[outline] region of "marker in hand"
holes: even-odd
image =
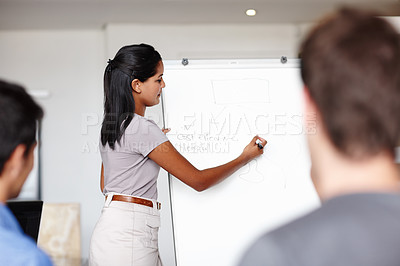
[[[169,128],[162,128],[162,132],[165,134],[166,134],[172,130]]]
[[[264,147],[261,142],[261,140],[257,139],[256,142],[256,144],[260,150],[264,148]]]

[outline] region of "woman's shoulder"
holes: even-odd
[[[156,125],[156,123],[151,119],[135,114],[135,116],[138,120],[139,121],[142,123],[147,124],[151,124]]]
[[[146,131],[146,132],[151,129],[154,130],[154,129],[162,131],[161,130],[154,121],[145,117],[135,114],[132,119],[126,130],[128,132],[136,133],[139,131]]]

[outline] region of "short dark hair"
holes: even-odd
[[[394,149],[398,143],[400,131],[400,40],[398,32],[387,22],[383,19],[370,12],[344,8],[327,18],[314,28],[302,44],[300,49],[301,59],[301,72],[303,81],[309,91],[311,97],[315,102],[322,116],[323,125],[336,148],[343,153],[351,157],[368,157],[383,151],[387,151],[394,155]]]
[[[43,110],[32,98],[25,90],[23,87],[0,80],[0,173],[3,171],[4,165],[10,157],[12,153],[18,145],[23,144],[26,146],[25,156],[27,155],[29,150],[35,142],[36,140],[37,121],[43,117]]]
[[[132,92],[131,82],[135,79],[144,82],[148,79],[156,74],[158,65],[162,59],[159,53],[151,45],[145,44],[136,44],[122,47],[115,56],[114,59],[109,61],[104,74],[104,115],[101,132],[101,142],[104,147],[108,143],[113,150],[116,142],[119,142],[122,136],[133,117],[135,108],[135,104]]]

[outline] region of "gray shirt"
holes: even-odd
[[[242,266],[323,266],[400,266],[400,194],[370,194],[353,194],[334,198],[322,204],[321,208],[295,221],[264,235],[247,251],[240,264]]]
[[[121,140],[120,144],[116,143],[114,151],[108,145],[104,146],[100,143],[100,150],[104,168],[104,193],[112,192],[117,193],[153,199],[157,199],[157,179],[160,167],[148,157],[149,153],[158,146],[169,140],[160,129],[153,121],[136,114],[128,126]]]

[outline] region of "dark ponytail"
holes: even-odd
[[[134,116],[135,104],[132,92],[131,82],[135,79],[144,82],[149,78],[155,75],[157,66],[161,60],[161,56],[152,46],[145,44],[125,46],[118,51],[113,60],[109,60],[104,75],[104,117],[101,132],[101,142],[104,147],[108,143],[113,150],[115,147],[115,143],[120,141],[126,129]]]

